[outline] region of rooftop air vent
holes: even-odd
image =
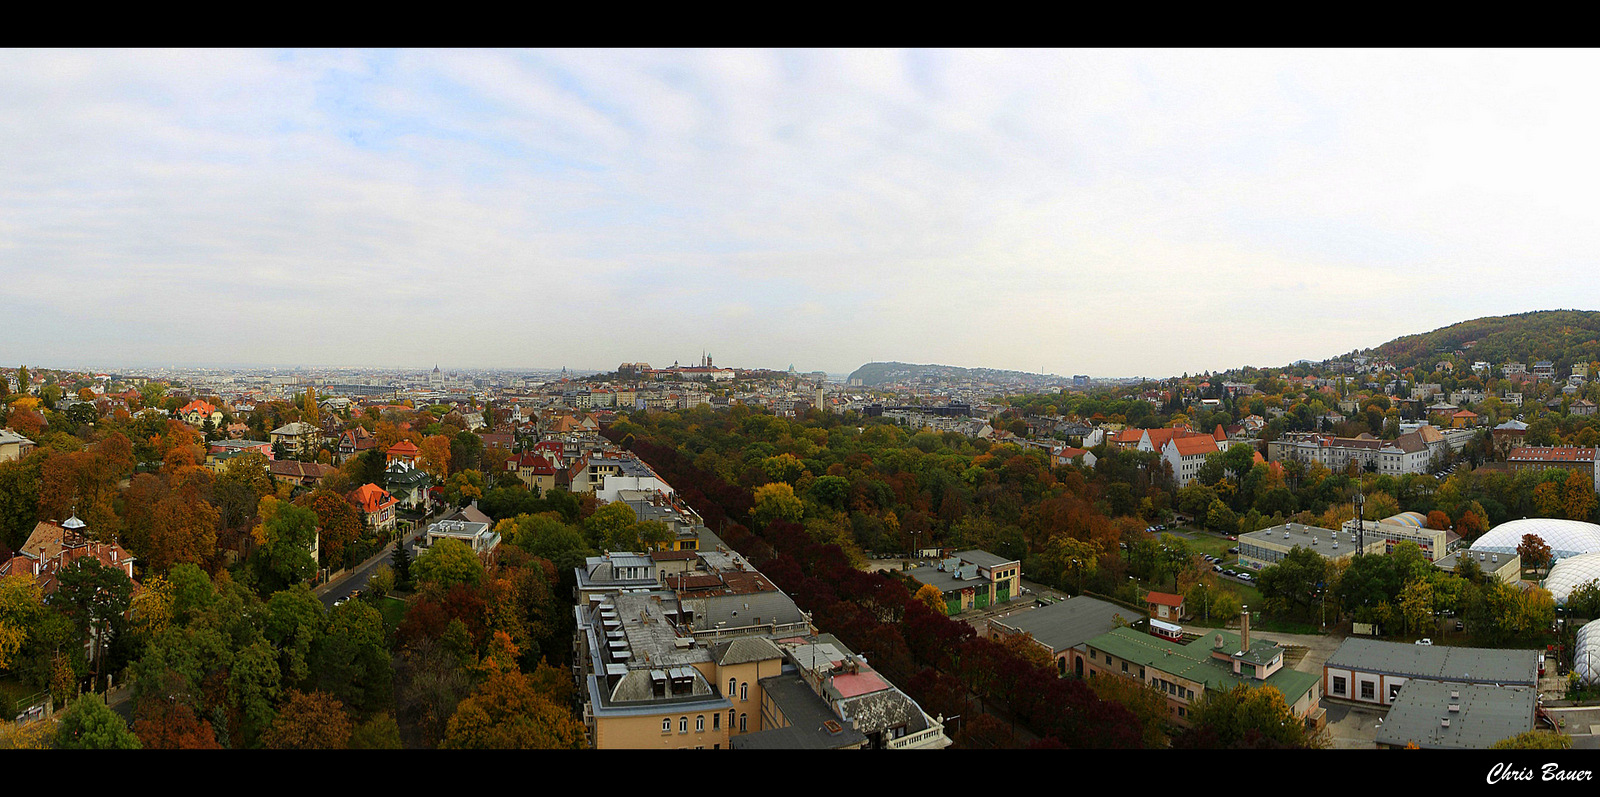
[[[1450,720],[1447,718],[1441,718],[1441,727],[1446,728],[1450,727]]]
[[[1449,712],[1454,713],[1459,713],[1460,709],[1460,704],[1449,704]]]

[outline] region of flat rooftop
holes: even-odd
[[[1419,645],[1351,637],[1346,639],[1327,661],[1326,666],[1331,667],[1442,681],[1490,684],[1535,686],[1537,682],[1538,651]]]
[[[1404,684],[1378,730],[1375,741],[1380,744],[1403,746],[1413,742],[1423,749],[1484,749],[1497,742],[1533,729],[1537,695],[1534,687],[1496,687],[1491,685],[1452,683],[1413,678]]]

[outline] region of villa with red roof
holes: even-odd
[[[396,507],[398,502],[390,493],[374,484],[368,483],[351,492],[347,498],[364,514],[369,527],[384,532],[392,531],[396,522]]]
[[[420,453],[420,449],[408,440],[401,440],[387,449],[386,456],[388,461],[403,460],[414,463]]]
[[[95,558],[104,566],[121,570],[132,580],[134,558],[118,544],[97,542],[89,538],[85,532],[86,524],[74,516],[63,522],[40,521],[19,551],[7,561],[0,561],[0,578],[15,575],[30,576],[45,595],[52,594],[59,586],[58,574],[78,559],[88,557]]]
[[[207,401],[196,399],[183,406],[178,410],[178,414],[186,423],[197,428],[203,426],[206,420],[211,420],[215,426],[221,423],[223,415],[219,409]]]

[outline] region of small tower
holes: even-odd
[[[86,524],[76,517],[75,513],[60,525],[63,530],[63,548],[76,548],[86,546],[87,540],[85,532]]]

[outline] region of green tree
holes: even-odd
[[[80,633],[91,644],[91,661],[98,673],[109,645],[124,627],[124,615],[129,609],[132,593],[132,582],[122,569],[105,566],[93,557],[81,557],[60,572],[58,588],[54,600],[62,605],[74,620]]]
[[[1224,503],[1219,499],[1212,502],[1205,516],[1205,524],[1207,528],[1222,533],[1235,533],[1238,529],[1238,519],[1234,512]]]
[[[258,548],[252,558],[256,575],[264,594],[277,591],[287,586],[310,578],[317,569],[310,548],[317,536],[317,516],[311,510],[272,498],[261,500],[260,509],[263,521],[252,533]]]
[[[354,728],[349,737],[349,749],[401,749],[402,745],[398,725],[393,715],[387,712],[382,712]]]
[[[412,566],[417,582],[424,584],[433,584],[444,590],[455,584],[461,583],[475,586],[481,582],[484,576],[484,567],[476,553],[464,543],[450,538],[443,538],[434,543],[426,555],[419,557]]]
[[[311,674],[311,659],[314,648],[320,643],[327,622],[321,602],[303,582],[273,594],[266,604],[266,615],[263,632],[265,636],[280,653],[282,668],[282,682],[288,684],[305,683]]]
[[[795,495],[791,485],[781,482],[775,482],[756,488],[754,495],[754,506],[750,511],[758,524],[763,526],[776,520],[784,520],[798,524],[803,518],[804,509],[801,501]]]
[[[412,560],[408,547],[404,544],[397,544],[392,558],[395,581],[395,588],[402,590],[410,590],[414,585],[411,569]]]
[[[388,707],[392,698],[393,673],[391,660],[385,640],[385,627],[381,613],[365,602],[351,601],[334,608],[330,614],[328,628],[315,657],[318,689],[332,695],[358,711],[369,712]]]
[[[1416,579],[1405,585],[1399,596],[1399,606],[1407,627],[1408,631],[1416,632],[1425,627],[1433,616],[1434,606],[1434,597],[1432,584],[1427,579]]]
[[[1246,747],[1308,748],[1320,746],[1320,740],[1309,732],[1302,718],[1295,715],[1281,693],[1274,686],[1250,687],[1242,684],[1230,689],[1207,689],[1205,695],[1191,708],[1190,721],[1192,726],[1175,740],[1175,747],[1223,749]]]
[[[845,510],[850,491],[850,480],[840,476],[826,475],[818,478],[811,486],[809,491],[812,498],[820,505],[837,510]]]
[[[592,548],[606,547],[615,550],[631,550],[633,543],[637,541],[637,533],[634,528],[638,521],[636,513],[627,504],[620,501],[614,501],[600,507],[581,523],[585,537]],[[618,545],[618,540],[626,540],[625,544]]]
[[[792,485],[801,475],[805,469],[804,464],[792,454],[783,453],[778,455],[764,459],[761,465],[763,471],[771,482],[784,482]]]
[[[1327,582],[1328,560],[1309,548],[1296,545],[1282,561],[1261,571],[1257,586],[1266,600],[1268,611],[1292,615],[1299,618],[1314,618],[1319,591]]]
[[[56,747],[62,749],[141,749],[141,744],[137,736],[129,729],[123,718],[110,709],[99,695],[90,693],[81,697],[61,715],[56,740]]]

